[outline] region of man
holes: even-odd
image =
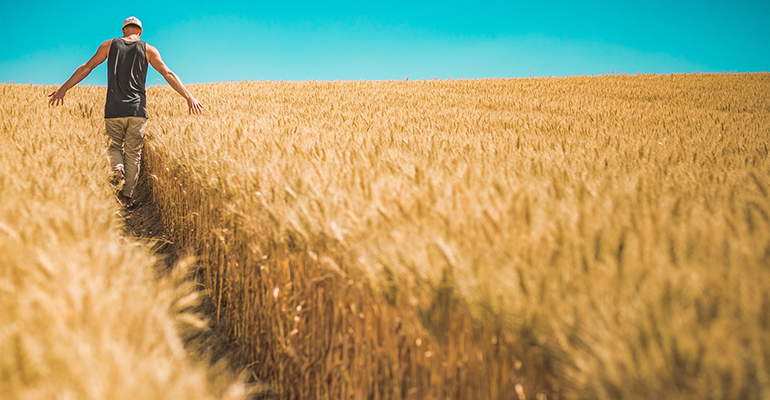
[[[125,184],[119,196],[122,204],[127,208],[134,207],[133,192],[138,179],[145,130],[147,121],[145,88],[148,63],[163,76],[173,89],[186,99],[190,113],[200,114],[203,106],[184,86],[178,76],[165,65],[158,50],[140,39],[142,32],[142,22],[132,15],[123,22],[123,37],[105,41],[99,47],[95,55],[86,63],[80,66],[60,88],[49,95],[51,105],[63,104],[66,92],[89,75],[92,70],[108,59],[108,89],[105,107],[105,121],[106,133],[110,139],[109,157],[113,172],[113,183],[125,179]]]

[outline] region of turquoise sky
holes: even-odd
[[[157,47],[168,65],[187,83],[250,80],[362,80],[444,78],[472,78],[582,75],[616,73],[672,73],[770,71],[770,2],[766,1],[530,1],[389,1],[385,2],[321,1],[266,2],[186,1],[128,2],[122,3],[31,1],[3,3],[5,41],[0,57],[0,82],[51,84],[63,83],[78,66],[89,59],[102,41],[120,35],[122,20],[133,14],[144,23],[143,39]],[[85,80],[84,84],[106,85],[106,72],[104,63]],[[152,69],[147,83],[159,83],[160,76]]]

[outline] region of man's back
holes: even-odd
[[[105,106],[105,118],[134,117],[140,117],[147,118],[146,111],[146,101],[145,88],[148,63],[146,42],[139,40],[132,41],[121,38],[116,38],[111,41],[108,59],[108,91]]]

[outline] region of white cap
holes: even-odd
[[[141,30],[142,28],[142,24],[140,20],[134,16],[130,16],[124,20],[123,26],[124,28],[128,25],[132,24],[138,26]]]

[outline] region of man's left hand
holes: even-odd
[[[64,103],[64,98],[66,94],[66,90],[58,89],[51,93],[48,97],[50,97],[49,104],[52,105],[56,106],[60,105]]]
[[[191,114],[201,114],[203,109],[203,105],[196,99],[192,97],[187,100],[188,104],[189,112]]]

